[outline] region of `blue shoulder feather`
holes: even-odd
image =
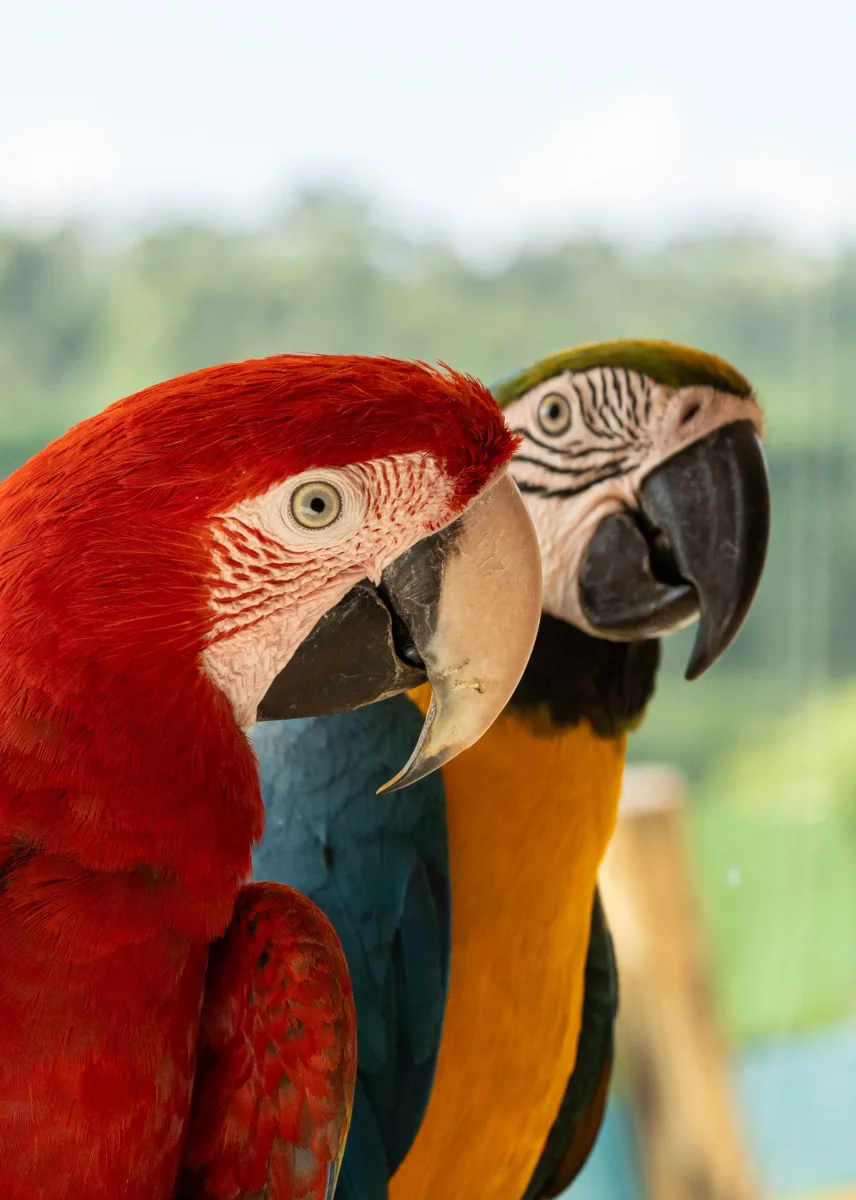
[[[343,943],[353,981],[359,1028],[358,1077],[353,1120],[337,1192],[338,1200],[386,1200],[387,1182],[408,1152],[422,1122],[430,1094],[440,1042],[448,981],[450,937],[450,894],[444,788],[439,771],[402,792],[380,797],[375,791],[404,764],[419,736],[423,718],[403,695],[353,712],[331,717],[257,725],[251,736],[259,759],[267,819],[265,836],[254,857],[254,877],[289,883],[311,897],[330,918]]]

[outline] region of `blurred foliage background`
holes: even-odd
[[[409,241],[378,224],[370,208],[345,193],[306,192],[276,221],[252,233],[229,233],[194,225],[163,227],[129,244],[109,247],[70,229],[44,237],[0,229],[0,473],[4,476],[66,427],[125,394],[164,378],[213,363],[291,350],[380,353],[442,360],[491,380],[563,345],[619,336],[655,336],[696,344],[731,359],[754,383],[767,412],[769,459],[774,491],[774,529],[769,565],[752,615],[738,643],[710,676],[691,686],[681,680],[687,636],[671,639],[657,697],[630,757],[670,760],[689,773],[697,800],[692,817],[704,908],[718,965],[717,984],[730,1032],[741,1040],[829,1023],[856,1013],[856,686],[856,634],[852,614],[856,577],[856,425],[850,410],[856,364],[856,251],[816,259],[760,237],[694,239],[643,253],[592,239],[524,245],[500,264],[478,267],[440,241]]]

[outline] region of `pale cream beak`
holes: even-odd
[[[479,739],[502,712],[524,672],[538,629],[541,610],[541,565],[537,538],[530,516],[511,477],[504,471],[449,528],[417,545],[384,572],[383,581],[395,609],[408,626],[434,693],[418,743],[404,768],[378,791],[397,791],[436,770]],[[434,581],[433,594],[425,590]]]

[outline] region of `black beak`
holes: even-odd
[[[645,478],[639,491],[639,512],[622,511],[605,518],[596,529],[582,561],[579,588],[582,611],[594,630],[619,641],[659,637],[699,618],[698,630],[685,677],[692,681],[709,668],[735,639],[749,611],[763,571],[769,537],[770,497],[766,463],[758,434],[750,421],[739,421],[724,426],[665,461]]]
[[[326,715],[357,708],[430,681],[434,698],[419,741],[409,762],[386,790],[405,786],[442,765],[480,737],[501,712],[522,675],[537,633],[541,603],[541,570],[537,539],[530,517],[510,476],[506,474],[475,500],[455,523],[411,547],[384,571],[379,586],[363,580],[321,618],[268,689],[256,713],[259,721]]]
[[[273,680],[258,708],[257,719],[261,721],[320,716],[351,710],[420,685],[428,680],[426,671],[406,623],[397,613],[387,589],[363,579],[332,609],[322,617],[285,667]],[[440,549],[440,538],[451,536],[451,530],[443,530],[435,544]],[[440,581],[435,577],[431,580],[436,586]]]

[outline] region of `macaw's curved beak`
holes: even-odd
[[[696,679],[720,657],[736,637],[751,606],[763,571],[769,537],[770,511],[769,481],[761,442],[751,421],[738,421],[723,426],[658,465],[640,484],[638,511],[625,510],[606,517],[596,528],[582,561],[579,584],[580,605],[587,620],[600,635],[617,640],[638,640],[657,637],[700,619],[685,678]]]
[[[504,473],[450,526],[416,544],[386,568],[378,586],[363,580],[321,619],[268,690],[258,709],[258,720],[326,715],[356,708],[430,682],[434,694],[419,741],[405,767],[381,791],[396,790],[432,772],[478,739],[502,711],[523,673],[537,633],[541,606],[541,567],[536,535],[527,511],[510,476]]]

